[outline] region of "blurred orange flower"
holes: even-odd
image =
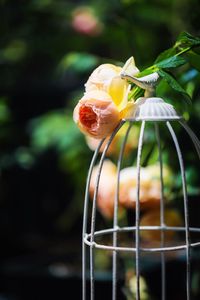
[[[104,216],[108,218],[112,218],[113,214],[114,202],[116,190],[117,182],[117,168],[115,164],[110,161],[111,160],[106,159],[103,164],[99,185],[97,201],[98,208]],[[148,210],[154,208],[156,209],[160,207],[160,188],[159,169],[159,165],[152,165],[148,167],[141,168],[140,189],[140,202],[141,210]],[[137,171],[135,167],[131,167],[120,170],[120,175],[119,205],[122,209],[122,207],[135,209],[136,201],[136,193],[137,175]],[[94,167],[91,179],[90,188],[90,195],[92,199],[94,193],[97,175],[99,167],[98,165]],[[170,173],[168,169],[165,165],[164,170],[164,178],[165,182]]]
[[[114,204],[115,191],[116,183],[116,175],[117,169],[115,165],[109,160],[105,160],[103,166],[100,179],[98,192],[97,201],[98,208],[101,212],[103,216],[107,218],[112,218],[113,216]],[[94,194],[95,189],[96,181],[99,168],[99,165],[98,165],[94,167],[91,179],[90,186],[90,193],[92,199]]]
[[[152,210],[144,213],[144,214],[141,218],[140,225],[143,226],[159,226],[160,224],[160,211],[161,210],[157,209],[156,210]],[[183,222],[182,218],[180,214],[177,210],[166,208],[165,211],[164,216],[165,224],[168,226],[182,226]],[[161,237],[161,234],[159,230],[141,230],[141,236],[143,240],[151,242],[156,241],[160,241]],[[176,234],[174,230],[166,230],[164,233],[165,242],[170,241],[176,236]]]
[[[157,178],[153,178],[151,173],[149,171],[149,167],[141,168],[140,173],[140,205],[141,209],[147,209],[153,207],[160,206],[160,180]],[[120,204],[125,207],[130,208],[135,208],[136,204],[137,182],[137,167],[129,167],[121,170],[120,181]]]

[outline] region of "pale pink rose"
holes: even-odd
[[[97,206],[102,215],[107,218],[113,218],[114,202],[116,183],[116,179],[117,169],[115,165],[109,160],[105,160],[103,165],[101,174],[99,184],[97,199]],[[98,172],[99,168],[99,165],[98,165],[94,167],[92,174],[90,185],[90,193],[91,199],[93,199],[96,182]]]
[[[102,24],[95,15],[93,11],[88,7],[80,7],[73,11],[72,16],[72,20],[71,24],[75,31],[76,31],[82,34],[92,36],[96,36],[100,34],[102,32],[103,26]]]
[[[111,134],[111,133],[115,128],[118,124],[120,120],[120,114],[115,104],[114,104],[110,95],[105,92],[101,91],[92,91],[85,94],[78,103],[74,110],[73,118],[75,122],[83,133],[87,134],[95,138],[100,139],[105,137]]]

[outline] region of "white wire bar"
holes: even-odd
[[[100,179],[102,169],[105,157],[108,149],[113,139],[122,126],[122,125],[126,122],[122,120],[113,132],[106,145],[102,153],[101,158],[99,163],[99,167],[98,171],[95,185],[93,201],[92,205],[91,224],[91,233],[90,240],[91,244],[90,249],[90,299],[93,300],[95,299],[94,283],[95,279],[94,274],[94,238],[95,234],[96,216],[96,210],[97,204],[98,190]]]
[[[140,300],[140,232],[139,228],[140,222],[140,177],[141,159],[143,143],[144,132],[145,126],[145,121],[142,121],[142,122],[139,139],[137,157],[137,176],[136,195],[136,209],[135,213],[136,217],[136,233],[135,237],[136,251],[136,256],[135,260],[136,266],[136,300]]]
[[[130,121],[130,124],[126,132],[125,136],[121,145],[118,162],[117,167],[117,183],[115,196],[114,205],[113,227],[114,228],[118,228],[118,216],[119,196],[119,191],[120,175],[120,171],[123,157],[124,151],[126,144],[128,136],[129,136],[130,130],[133,124]],[[117,251],[113,251],[113,268],[112,275],[113,279],[112,286],[112,299],[115,300],[117,299]],[[117,231],[114,231],[113,234],[113,247],[116,247],[117,245]]]
[[[182,155],[178,141],[174,131],[170,123],[170,122],[167,121],[167,126],[174,142],[177,153],[180,166],[182,182],[183,191],[184,207],[185,226],[186,246],[186,284],[187,300],[190,300],[191,298],[191,253],[190,244],[191,246],[190,238],[189,221],[189,217],[188,200],[187,189],[185,173],[184,164],[183,160]]]
[[[161,248],[163,248],[165,243],[164,238],[165,236],[163,228],[165,226],[164,213],[165,208],[164,203],[164,189],[163,174],[163,170],[162,153],[161,146],[160,135],[159,126],[157,122],[154,123],[155,127],[156,137],[158,148],[159,156],[160,176],[160,187],[161,185],[160,194],[160,225],[162,229],[161,230]],[[161,296],[162,298],[160,299],[165,300],[166,298],[166,272],[165,253],[163,252],[161,252]]]
[[[99,152],[100,149],[105,139],[102,139],[99,144],[96,150],[95,151],[91,162],[90,165],[86,182],[85,196],[84,205],[83,219],[82,236],[82,299],[85,300],[86,300],[86,245],[84,240],[87,229],[88,210],[89,194],[89,189],[92,172],[94,166],[96,162]]]
[[[169,246],[161,247],[140,247],[140,251],[143,252],[160,252],[165,251],[163,252],[185,250],[187,246],[188,245],[184,244],[182,245]],[[106,250],[121,252],[136,252],[136,247],[128,247],[124,246],[122,247],[118,246],[114,247],[110,245],[99,244],[95,242],[93,242],[93,246],[96,248]],[[113,233],[114,231],[121,232],[130,232],[128,231],[135,232],[136,230],[136,226],[127,226],[129,227],[124,227],[112,228],[96,231],[94,235],[97,237],[100,236],[102,237],[104,235]],[[185,227],[177,226],[163,226],[165,227],[157,226],[141,226],[140,225],[139,230],[156,230],[160,231],[162,228],[164,231],[185,232]],[[91,234],[86,234],[84,240],[84,241],[88,246],[92,245],[90,241]],[[190,232],[199,233],[200,233],[200,228],[193,227],[189,227]],[[200,242],[190,243],[190,248],[198,247],[200,246]]]

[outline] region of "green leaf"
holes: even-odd
[[[81,73],[87,72],[95,67],[98,63],[98,58],[95,56],[87,53],[75,52],[69,52],[68,54],[63,57],[59,65],[58,66],[58,70],[61,71],[65,71],[68,69],[70,69],[76,72]]]
[[[193,50],[195,53],[200,55],[200,46],[193,48]]]
[[[175,55],[173,56],[168,58],[157,63],[156,64],[157,67],[162,68],[173,68],[178,67],[186,63],[187,61],[186,59],[180,56]]]
[[[182,32],[178,37],[176,42],[175,44],[175,48],[179,48],[183,49],[188,47],[190,48],[194,46],[199,46],[200,44],[200,39],[199,37],[195,37],[190,34],[186,32]]]
[[[159,54],[154,63],[157,64],[157,63],[166,59],[170,57],[175,55],[176,53],[176,49],[174,48],[170,48],[168,49],[163,52]]]
[[[136,75],[136,77],[140,78],[141,77],[146,76],[158,71],[158,68],[154,65],[150,67],[145,69]]]
[[[158,73],[169,85],[171,88],[180,93],[184,96],[188,104],[191,104],[191,99],[190,97],[184,89],[177,81],[172,75],[167,72],[163,70],[159,70]]]
[[[192,67],[193,67],[199,71],[200,71],[200,55],[197,54],[193,51],[192,50],[188,51],[185,55],[187,56],[188,61]]]

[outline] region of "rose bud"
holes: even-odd
[[[110,95],[105,92],[96,90],[91,92],[86,93],[78,103],[74,110],[73,118],[75,122],[83,133],[87,134],[95,138],[100,139],[105,137],[111,134],[116,127],[120,120],[120,114],[115,104],[114,104]]]

